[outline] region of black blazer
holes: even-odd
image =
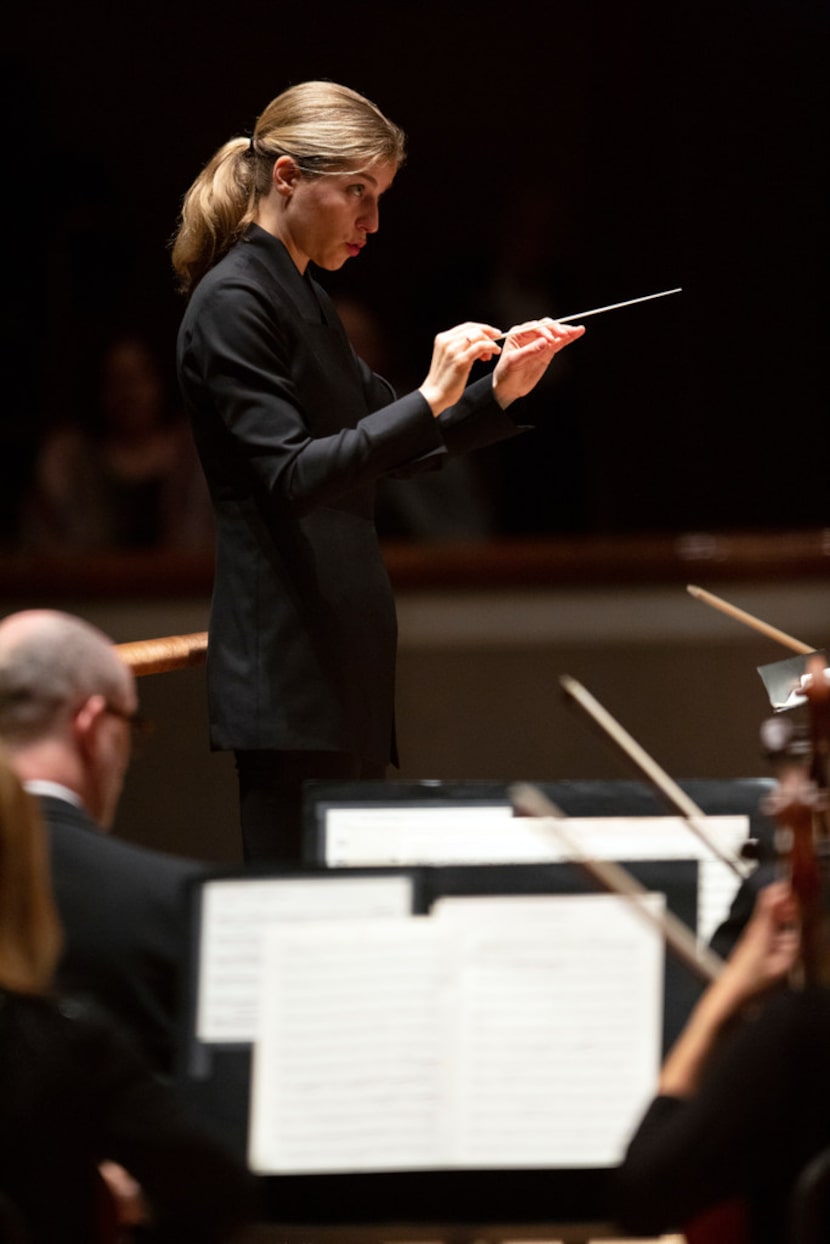
[[[315,281],[299,273],[281,242],[256,225],[200,282],[185,312],[178,339],[179,378],[215,509],[217,547],[207,669],[212,746],[220,749],[339,750],[381,765],[394,758],[393,723],[396,622],[394,604],[374,525],[374,485],[383,474],[410,474],[437,464],[448,453],[462,452],[515,434],[517,426],[493,399],[490,376],[469,386],[460,403],[436,420],[418,391],[401,399],[355,355],[331,301]]]
[[[133,1038],[155,1070],[167,1075],[173,1073],[181,1001],[180,990],[188,949],[186,881],[207,871],[207,866],[130,844],[101,832],[84,812],[65,800],[48,796],[38,800],[49,835],[53,889],[66,943],[55,982],[62,993],[91,1002],[108,1013]]]

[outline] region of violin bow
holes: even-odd
[[[815,648],[808,645],[740,608],[704,589],[695,585],[687,585],[687,590],[690,595],[716,609],[797,653],[807,655],[814,652]]]
[[[572,676],[562,675],[559,681],[567,698],[584,711],[621,753],[651,785],[661,797],[670,810],[683,819],[689,828],[722,864],[727,866],[742,882],[748,874],[741,861],[712,840],[705,827],[705,814],[682,789],[584,687]]]
[[[716,979],[723,967],[723,961],[706,946],[700,945],[696,936],[673,912],[667,910],[658,915],[641,900],[650,892],[618,863],[593,857],[584,852],[576,837],[568,830],[562,813],[539,788],[530,784],[520,783],[510,787],[509,792],[514,809],[520,815],[549,818],[553,821],[555,831],[570,859],[580,864],[601,887],[608,892],[630,900],[634,909],[662,934],[668,946],[695,975],[707,984]]]

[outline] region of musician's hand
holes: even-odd
[[[676,1044],[670,1052],[661,1071],[659,1092],[685,1098],[697,1090],[703,1073],[722,1033],[747,1002],[782,981],[797,959],[800,939],[797,921],[797,905],[788,883],[777,883],[762,890],[757,898],[753,915],[721,973],[701,996]]]
[[[759,893],[752,916],[728,961],[718,985],[729,993],[736,1008],[784,980],[796,963],[800,947],[800,934],[797,902],[788,883],[780,882],[764,888]]]
[[[830,696],[830,666],[825,664],[823,654],[811,654],[808,660],[807,671],[801,675],[800,684],[802,694],[809,697],[816,704],[826,704]]]
[[[98,1167],[99,1173],[111,1197],[114,1211],[119,1227],[129,1227],[141,1225],[149,1221],[149,1212],[140,1186],[125,1169],[115,1162],[107,1160],[100,1163]]]
[[[543,376],[556,353],[584,334],[584,327],[561,324],[549,318],[528,322],[514,327],[509,331],[493,375],[494,394],[500,406],[504,409],[513,401],[529,393]]]
[[[479,323],[467,322],[438,334],[434,340],[433,354],[428,375],[419,390],[425,398],[436,417],[459,400],[466,386],[471,368],[476,361],[487,361],[502,351],[494,339],[500,336],[499,330],[493,326]]]

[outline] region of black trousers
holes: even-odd
[[[240,750],[235,752],[239,789],[243,855],[245,862],[256,861],[295,864],[302,859],[302,804],[304,783],[311,780],[379,780],[385,778],[386,766],[369,763],[347,753],[302,751]]]

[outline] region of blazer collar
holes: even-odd
[[[275,277],[286,294],[290,297],[302,319],[319,323],[328,323],[328,317],[319,294],[322,292],[310,275],[300,273],[285,246],[280,240],[255,223],[251,223],[242,237],[242,244],[253,247],[258,257]]]

